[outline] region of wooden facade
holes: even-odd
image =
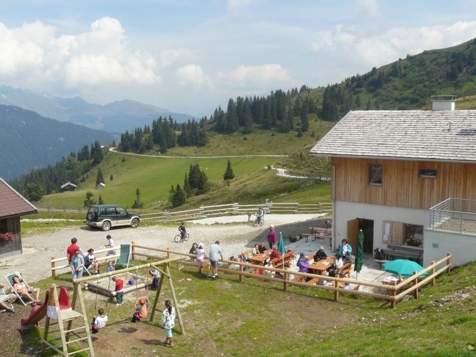
[[[0,219],[0,233],[4,233],[9,232],[13,233],[13,241],[6,241],[0,240],[0,255],[1,257],[15,254],[22,253],[21,229],[20,226],[20,216],[17,216],[4,219]]]
[[[414,161],[375,159],[332,157],[331,161],[335,168],[333,176],[334,186],[334,200],[339,201],[373,204],[426,210],[450,197],[463,197],[467,199],[476,199],[476,164],[452,162]],[[369,166],[372,164],[382,165],[382,185],[369,185]],[[436,170],[436,178],[420,177],[420,171],[425,169]]]

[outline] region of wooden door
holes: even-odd
[[[359,230],[359,219],[355,219],[353,220],[347,221],[347,238],[346,238],[348,242],[352,247],[352,251],[356,253],[357,247],[357,238]],[[340,243],[342,242],[337,242],[338,245],[342,244]]]

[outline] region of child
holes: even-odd
[[[152,270],[150,270],[148,271],[149,275],[153,277],[152,283],[151,285],[151,289],[153,290],[157,290],[159,285],[160,277],[160,272],[156,269]]]
[[[141,318],[146,317],[148,314],[147,308],[149,304],[147,298],[140,298],[136,304],[135,311],[132,317],[131,322],[136,323],[136,322],[141,320]]]
[[[106,327],[108,320],[108,318],[103,308],[99,308],[101,309],[98,309],[98,315],[100,316],[93,316],[93,319],[91,323],[92,327],[92,333],[96,335],[99,331],[99,329]]]
[[[113,276],[111,280],[115,282],[116,302],[116,306],[118,306],[122,305],[123,301],[123,291],[124,281],[116,276]]]
[[[109,260],[111,261],[108,261],[107,272],[111,272],[115,271],[115,268],[113,264],[113,261]]]
[[[91,248],[87,250],[88,254],[84,257],[85,266],[87,270],[92,270],[96,273],[94,274],[99,274],[100,272],[99,270],[100,264],[96,259],[95,255],[94,254],[94,250],[95,249]]]
[[[199,243],[198,245],[197,252],[197,257],[196,259],[198,267],[198,276],[203,276],[202,271],[203,260],[207,258],[205,252],[203,243]]]
[[[165,301],[165,305],[166,309],[163,311],[162,318],[162,326],[166,331],[166,340],[164,341],[164,345],[171,347],[175,347],[174,346],[172,338],[172,330],[175,325],[175,311],[174,307],[172,307],[170,299]]]

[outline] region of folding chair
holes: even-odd
[[[128,268],[130,263],[131,251],[131,245],[129,244],[120,244],[120,255],[117,260],[116,263],[116,265],[124,265]]]
[[[15,272],[8,275],[4,276],[5,280],[6,280],[10,287],[11,293],[15,294],[20,301],[25,306],[30,303],[32,303],[32,301],[28,301],[26,304],[25,302],[22,298],[19,293],[17,293],[13,287],[14,286],[14,282],[13,280],[16,276],[20,277],[23,282],[28,286],[30,285],[24,280],[22,276],[19,272]]]

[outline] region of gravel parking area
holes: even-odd
[[[321,225],[324,220],[317,215],[267,215],[265,227],[253,227],[247,216],[238,216],[233,220],[229,217],[204,219],[197,222],[187,222],[186,226],[191,238],[187,243],[174,243],[173,239],[177,232],[177,228],[158,226],[151,227],[127,228],[114,229],[108,232],[93,230],[85,226],[76,228],[62,229],[53,233],[23,238],[23,254],[0,259],[0,277],[15,271],[20,271],[28,282],[34,282],[51,276],[50,257],[60,258],[65,256],[67,247],[74,236],[78,239],[78,244],[85,252],[88,248],[101,249],[107,242],[106,235],[110,233],[116,244],[135,242],[135,243],[159,248],[169,248],[182,252],[188,252],[193,242],[203,242],[208,253],[208,247],[217,240],[220,240],[224,253],[225,258],[239,253],[246,249],[251,248],[256,241],[266,241],[269,224],[274,224],[278,232],[282,232],[285,238],[307,231],[309,226]],[[219,223],[225,222],[230,224]]]

